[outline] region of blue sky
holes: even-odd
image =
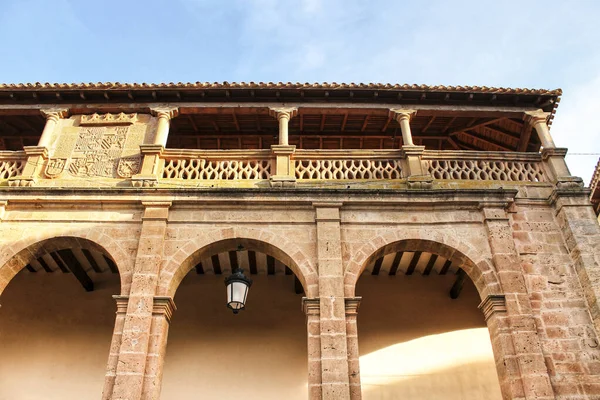
[[[563,88],[564,94],[551,130],[558,146],[569,147],[571,153],[600,153],[600,125],[594,120],[600,109],[600,1],[491,1],[309,0],[174,0],[170,1],[0,0],[0,43],[4,52],[0,64],[0,82],[85,82],[112,81],[127,82],[230,81],[373,82],[553,88]],[[588,183],[599,156],[574,155],[567,157],[572,173],[582,177]]]

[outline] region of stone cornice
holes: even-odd
[[[302,309],[304,313],[308,316],[309,315],[320,315],[320,299],[318,298],[311,298],[303,297],[302,300]]]
[[[495,313],[503,313],[503,314],[507,312],[505,296],[504,295],[492,294],[494,295],[489,295],[482,301],[478,307],[483,313],[486,321]]]

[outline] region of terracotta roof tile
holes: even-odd
[[[200,88],[210,89],[230,88],[267,89],[271,88],[302,89],[361,89],[392,90],[443,92],[461,92],[507,94],[529,94],[562,96],[562,89],[547,90],[543,89],[490,87],[482,86],[456,86],[378,83],[329,83],[325,82],[321,83],[263,82],[220,82],[156,83],[126,83],[114,82],[82,83],[37,83],[0,83],[0,90],[25,90],[29,89],[42,90],[47,89],[51,90],[62,89],[68,90],[97,89],[105,90],[112,89],[181,89]]]

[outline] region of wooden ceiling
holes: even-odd
[[[0,115],[0,150],[8,150],[15,151],[22,150],[24,146],[36,146],[38,143],[45,124],[45,120],[42,115]]]
[[[415,144],[434,150],[524,151],[537,152],[541,146],[536,134],[532,134],[532,127],[517,118],[491,116],[439,115],[418,115],[411,120],[411,128]],[[384,113],[360,112],[346,112],[342,109],[335,109],[335,114],[329,108],[327,112],[309,111],[300,111],[299,115],[291,119],[289,127],[289,142],[299,148],[310,149],[396,149],[402,147],[402,136],[398,123]],[[209,149],[267,149],[278,141],[278,121],[265,113],[248,113],[232,111],[207,114],[184,114],[172,120],[168,148]]]

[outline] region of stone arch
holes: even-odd
[[[445,233],[435,232],[420,232],[417,238],[411,237],[410,233],[397,231],[393,238],[386,240],[380,236],[374,238],[360,248],[358,252],[351,256],[345,271],[345,296],[350,297],[355,296],[356,284],[361,274],[370,262],[391,253],[401,251],[421,251],[436,254],[459,264],[473,282],[482,300],[491,294],[503,294],[502,288],[491,259],[491,254],[463,240],[458,240]]]
[[[184,277],[196,264],[202,257],[224,251],[235,250],[239,244],[249,249],[257,250],[277,258],[291,269],[300,281],[308,297],[318,297],[318,275],[309,258],[299,246],[286,238],[262,230],[225,228],[214,231],[205,232],[180,249],[164,264],[160,274],[157,295],[173,296]]]
[[[63,236],[49,236],[44,238],[34,237],[27,237],[4,247],[0,252],[0,295],[17,273],[21,270],[34,259],[39,257],[44,252],[48,252],[77,247],[97,251],[104,254],[112,259],[116,266],[119,272],[121,290],[121,294],[126,294],[130,285],[131,279],[131,262],[118,245],[116,241],[107,235],[97,235],[93,238],[87,238],[82,235],[70,234]]]

